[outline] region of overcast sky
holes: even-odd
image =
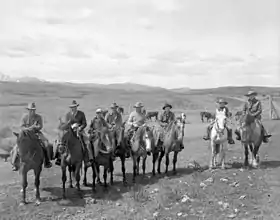
[[[0,4],[0,72],[14,76],[34,76],[48,80],[57,81],[90,82],[101,83],[132,82],[171,88],[178,87],[188,87],[197,88],[233,85],[255,85],[280,86],[280,0],[274,0],[99,0],[2,0]]]

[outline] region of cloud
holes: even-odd
[[[137,20],[137,25],[145,29],[150,30],[154,29],[154,25],[151,21],[151,19],[142,17]]]
[[[151,2],[155,9],[161,12],[167,12],[165,13],[172,12],[176,11],[180,9],[180,6],[179,1],[175,0],[151,0]]]

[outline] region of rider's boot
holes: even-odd
[[[235,132],[236,136],[236,140],[240,140],[239,141],[241,140],[241,136],[239,131],[236,129]]]
[[[44,167],[47,168],[51,168],[52,167],[52,163],[51,163],[49,155],[47,149],[44,147],[43,146],[44,158],[45,158],[44,163]]]
[[[263,141],[264,143],[268,143],[269,139],[272,135],[267,133],[267,132],[263,125],[262,124],[263,134],[264,134],[263,137]]]
[[[206,131],[206,135],[202,138],[205,140],[210,140],[210,126],[208,126]]]
[[[232,129],[227,129],[228,131],[228,143],[231,144],[235,144],[235,143],[232,136]]]

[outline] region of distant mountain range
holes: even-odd
[[[39,79],[35,77],[27,77],[29,76],[23,77],[11,77],[8,75],[4,74],[0,72],[0,81],[16,82],[46,82],[45,80]]]

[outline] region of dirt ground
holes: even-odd
[[[32,172],[29,176],[28,197],[29,204],[23,207],[19,205],[20,195],[20,177],[18,173],[12,172],[10,163],[0,162],[0,219],[26,219],[30,220],[65,219],[120,219],[124,220],[165,219],[205,219],[209,220],[230,219],[263,219],[267,220],[274,219],[280,219],[280,156],[279,141],[280,121],[269,121],[264,124],[272,132],[273,136],[269,144],[263,144],[260,149],[261,165],[259,169],[242,170],[243,150],[239,142],[229,147],[227,154],[227,170],[216,169],[213,173],[207,170],[210,153],[207,142],[200,139],[204,132],[206,124],[194,123],[187,125],[185,135],[185,149],[179,154],[178,163],[178,175],[169,174],[151,177],[151,157],[147,162],[148,173],[146,177],[139,176],[135,185],[132,184],[132,164],[129,159],[126,164],[127,174],[129,183],[127,187],[123,187],[119,161],[115,161],[115,184],[109,188],[108,192],[104,192],[100,185],[95,195],[91,195],[91,189],[86,187],[82,188],[84,196],[80,198],[76,193],[75,189],[67,189],[68,200],[61,200],[61,173],[58,167],[43,170],[41,181],[41,192],[42,202],[40,206],[35,206],[34,199],[34,181]],[[194,168],[194,164],[199,164],[201,169]],[[170,154],[171,162],[174,155]],[[161,168],[165,167],[164,160]],[[91,180],[89,171],[88,181]]]

